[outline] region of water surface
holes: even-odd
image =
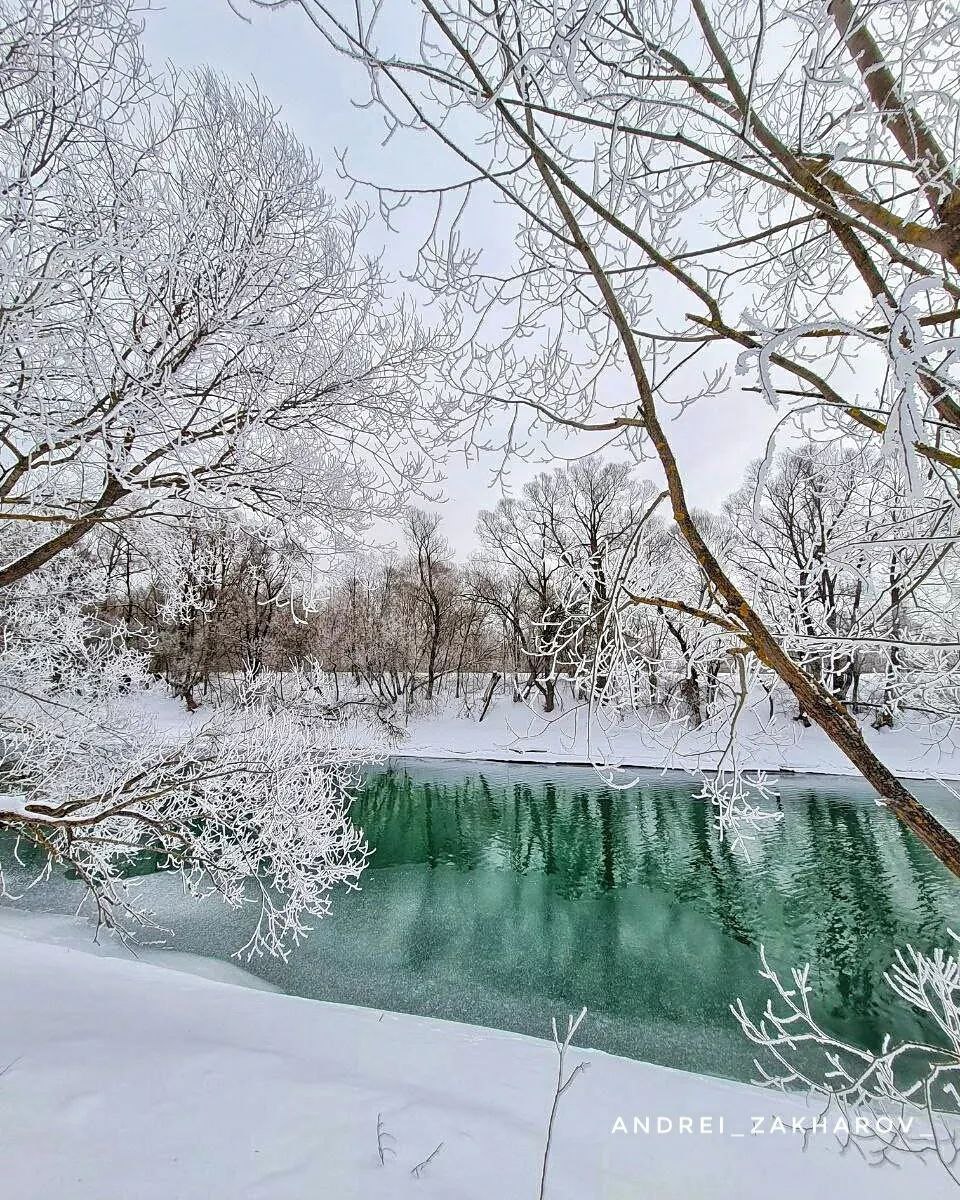
[[[876,1047],[885,1032],[912,1037],[924,1032],[882,980],[897,945],[928,949],[945,944],[947,926],[960,930],[960,884],[855,781],[821,777],[782,777],[778,805],[784,819],[762,825],[747,854],[716,839],[710,810],[685,776],[646,772],[629,792],[608,790],[590,768],[400,761],[371,773],[353,812],[376,850],[359,892],[337,896],[333,912],[287,962],[254,961],[249,968],[285,990],[306,996],[449,1018],[544,1036],[551,1017],[587,1006],[583,1044],[671,1066],[746,1079],[754,1076],[753,1055],[727,1008],[739,996],[758,1015],[769,992],[757,975],[760,944],[779,968],[810,961],[820,1017],[829,1030]],[[143,884],[161,919],[175,930],[174,947],[226,959],[243,941],[248,919],[214,900],[198,906],[181,898],[173,877],[152,875]],[[960,824],[956,801],[933,785],[915,785],[923,800],[956,830]],[[64,906],[67,883],[31,896],[32,905]]]

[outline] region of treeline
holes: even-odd
[[[325,575],[320,590],[306,587],[313,566],[295,539],[246,529],[225,519],[185,522],[169,533],[162,550],[102,542],[112,594],[107,610],[152,647],[153,669],[193,708],[241,675],[307,673],[334,705],[369,702],[392,721],[451,697],[479,717],[495,688],[550,712],[588,697],[615,706],[667,708],[698,725],[741,686],[741,660],[726,633],[708,582],[669,521],[660,494],[628,464],[592,457],[538,475],[477,519],[478,550],[458,560],[436,513],[407,509],[395,548],[350,553]],[[754,468],[717,513],[697,513],[699,526],[793,656],[840,701],[870,715],[876,727],[893,724],[906,708],[942,717],[957,707],[956,521],[952,511],[922,496],[906,502],[892,463],[879,454],[807,441]]]

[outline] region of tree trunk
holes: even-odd
[[[789,657],[723,569],[701,536],[689,512],[676,461],[655,415],[646,421],[666,473],[677,524],[700,565],[724,601],[727,613],[737,618],[746,633],[745,641],[764,664],[775,672],[794,694],[800,710],[819,726],[874,788],[893,814],[919,838],[955,875],[960,876],[960,843],[905,787],[868,746],[854,718],[820,681],[811,677]]]
[[[78,544],[86,534],[96,526],[103,514],[125,494],[126,490],[117,480],[109,480],[100,497],[86,515],[72,522],[62,533],[50,539],[0,570],[0,588],[8,587],[42,567],[62,552]]]
[[[960,842],[927,811],[868,747],[854,719],[820,682],[812,679],[790,659],[718,561],[703,538],[691,514],[676,458],[659,418],[656,401],[633,329],[610,279],[589,242],[543,154],[532,144],[531,151],[545,184],[601,294],[605,306],[621,340],[638,392],[639,416],[623,418],[621,425],[640,425],[651,439],[665,475],[674,518],[689,548],[715,590],[728,616],[737,620],[744,631],[742,638],[764,664],[773,670],[792,691],[800,708],[816,722],[883,798],[894,815],[917,835],[952,873],[960,877]]]
[[[483,704],[478,723],[482,722],[486,714],[497,686],[501,677],[500,673],[492,671],[490,680],[484,696]]]

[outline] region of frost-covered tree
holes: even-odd
[[[328,593],[308,618],[313,628],[317,659],[327,671],[336,701],[359,705],[371,700],[380,717],[396,728],[417,708],[428,707],[444,693],[449,694],[452,681],[454,700],[469,692],[467,680],[498,662],[487,600],[477,572],[458,565],[442,529],[440,515],[410,506],[400,522],[401,544],[350,556],[332,573]],[[340,695],[344,681],[352,679],[353,695]]]
[[[425,698],[428,702],[433,700],[438,673],[446,666],[444,651],[451,648],[450,628],[456,621],[456,602],[458,583],[453,571],[452,550],[441,532],[439,515],[412,508],[406,514],[404,526],[409,553],[409,566],[412,585],[412,618],[423,649],[424,686]]]
[[[887,1035],[879,1048],[863,1047],[832,1036],[817,1015],[809,966],[794,970],[788,979],[771,967],[761,946],[761,977],[770,984],[772,994],[761,1015],[750,1015],[740,999],[730,1009],[749,1040],[758,1047],[758,1083],[779,1090],[803,1089],[824,1102],[818,1117],[825,1129],[834,1129],[844,1146],[853,1145],[872,1163],[896,1162],[909,1153],[939,1161],[956,1184],[960,1184],[960,1137],[957,1124],[960,1112],[960,967],[954,949],[938,948],[928,955],[910,947],[899,951],[885,977],[891,990],[921,1024],[923,1032],[913,1039],[895,1040]]]
[[[283,710],[269,696],[257,658],[268,607],[296,592],[289,569],[276,573],[278,548],[343,546],[374,517],[396,513],[434,468],[430,456],[450,422],[423,385],[437,364],[438,343],[388,292],[378,263],[359,250],[363,213],[337,207],[319,185],[319,167],[258,93],[230,85],[209,72],[152,74],[143,62],[134,0],[0,0],[0,696],[0,830],[22,860],[29,846],[39,875],[65,863],[86,882],[101,920],[127,923],[145,915],[126,876],[140,856],[180,870],[189,889],[260,905],[261,918],[246,951],[284,953],[327,908],[331,887],[354,884],[365,860],[365,844],[347,815],[359,761],[374,748],[362,730],[350,732],[308,688]],[[173,731],[158,727],[141,713],[150,673],[172,653],[177,662],[161,667],[192,701],[196,681],[226,668],[238,679],[230,703]],[[214,628],[218,614],[251,653],[239,664]]]
[[[545,712],[554,712],[557,680],[560,676],[578,677],[589,691],[595,691],[597,682],[588,682],[619,565],[652,500],[652,486],[638,478],[629,463],[605,462],[595,455],[561,468],[539,473],[514,496],[503,498],[493,510],[481,512],[476,528],[488,563],[495,563],[502,573],[501,586],[486,589],[487,602],[498,607],[507,619],[510,636],[519,644],[530,673],[521,690],[525,696],[534,685],[543,695]]]
[[[478,537],[488,557],[497,567],[481,594],[502,613],[508,638],[515,641],[528,669],[525,681],[517,681],[517,694],[526,698],[534,686],[542,693],[544,712],[555,711],[557,676],[570,668],[570,655],[561,653],[559,634],[562,621],[561,582],[563,540],[557,533],[560,517],[561,472],[542,473],[525,485],[519,495],[503,498],[493,510],[481,512],[477,526]]]
[[[375,180],[385,213],[430,190],[438,209],[417,259],[420,284],[461,312],[465,333],[448,373],[473,400],[484,434],[491,404],[512,407],[506,450],[523,436],[522,412],[543,428],[600,432],[660,464],[675,525],[702,574],[710,601],[698,613],[726,637],[747,678],[764,674],[780,680],[890,807],[958,875],[960,845],[871,750],[850,710],[783,642],[713,548],[689,502],[667,417],[668,409],[720,403],[736,375],[790,418],[813,414],[825,430],[879,444],[894,458],[910,496],[934,481],[944,499],[956,501],[960,422],[954,329],[960,295],[960,177],[957,170],[956,10],[941,0],[893,0],[861,8],[846,0],[765,3],[749,9],[730,0],[581,1],[559,6],[539,0],[424,0],[388,30],[382,4],[296,0],[331,46],[358,64],[394,138],[432,137],[448,168],[438,183]],[[515,224],[516,254],[508,264],[472,244],[464,216],[476,204],[505,204]],[[250,0],[253,7],[284,7],[293,0]]]
[[[0,892],[16,895],[23,869],[5,879],[2,862],[27,864],[42,878],[56,865],[70,867],[86,885],[97,919],[132,933],[150,918],[128,876],[145,859],[160,867],[179,870],[189,891],[199,896],[218,892],[228,904],[257,904],[260,914],[244,953],[285,953],[328,908],[334,885],[354,885],[367,857],[363,835],[349,824],[349,807],[360,763],[374,751],[370,735],[340,727],[306,699],[282,711],[262,700],[254,679],[241,686],[235,700],[183,729],[159,730],[134,702],[147,688],[150,658],[125,629],[98,617],[101,581],[92,565],[74,550],[18,587],[18,603],[3,606],[0,651],[0,829],[4,834],[0,870]]]
[[[297,592],[297,578],[305,576],[311,563],[303,546],[288,536],[278,522],[250,530],[234,516],[186,510],[180,521],[162,528],[153,523],[138,528],[150,537],[132,539],[109,527],[89,543],[102,567],[105,596],[97,605],[102,616],[124,626],[129,634],[150,647],[152,674],[164,680],[192,712],[204,697],[222,695],[221,681],[243,673],[303,664],[308,655],[305,639],[307,616]]]
[[[0,8],[0,175],[4,181],[0,205],[0,518],[6,523],[0,587],[8,587],[102,525],[152,515],[223,509],[317,526],[329,537],[354,534],[371,515],[395,512],[404,495],[432,466],[424,452],[441,436],[441,413],[424,404],[421,383],[435,361],[435,344],[399,304],[387,302],[378,263],[359,254],[360,210],[338,209],[320,187],[318,166],[259,94],[227,84],[210,73],[152,77],[141,61],[135,6],[125,0],[44,0]]]
[[[906,494],[896,464],[875,447],[806,441],[751,469],[746,483],[723,506],[730,533],[726,555],[735,564],[739,581],[796,660],[838,699],[858,709],[870,708],[875,728],[891,725],[903,711],[911,709],[940,721],[956,711],[958,647],[958,511],[930,481],[921,496]]]

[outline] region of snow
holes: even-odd
[[[548,1042],[459,1024],[313,1001],[235,986],[242,973],[230,971],[231,982],[160,967],[180,957],[158,952],[150,963],[92,947],[89,926],[0,909],[0,1127],[3,1144],[3,1195],[28,1200],[58,1194],[77,1200],[206,1200],[227,1196],[241,1200],[369,1200],[535,1197],[556,1068],[555,1052]],[[573,1049],[567,1064],[588,1063],[561,1101],[546,1191],[550,1200],[627,1200],[634,1197],[758,1200],[816,1194],[887,1199],[920,1193],[931,1200],[954,1192],[941,1167],[909,1158],[900,1169],[870,1167],[857,1153],[841,1153],[832,1133],[813,1135],[804,1152],[800,1133],[777,1132],[769,1117],[813,1119],[801,1098],[775,1097],[756,1088]],[[672,1133],[612,1133],[619,1116],[632,1131],[634,1116],[673,1119]],[[714,1117],[714,1133],[679,1134],[679,1117]],[[378,1113],[397,1153],[379,1165],[376,1135]],[[417,1179],[410,1172],[442,1142],[444,1146]],[[753,1117],[765,1117],[764,1132],[750,1135]]]
[[[125,945],[104,929],[99,935],[92,924],[58,913],[27,911],[0,906],[0,937],[40,941],[49,945],[81,950],[88,954],[150,964],[212,980],[280,995],[281,989],[269,981],[227,962],[198,954],[163,949],[151,950],[148,944]]]
[[[210,706],[204,706],[192,713],[188,711],[183,701],[176,699],[163,684],[128,698],[128,705],[140,719],[144,736],[166,741],[182,737],[188,733],[198,731],[210,717],[213,711]]]
[[[695,763],[707,769],[719,758],[718,746],[726,740],[709,729],[689,731],[675,741],[654,735],[650,730],[628,724],[605,731],[596,722],[588,729],[584,706],[548,715],[505,697],[493,701],[482,723],[458,713],[451,703],[438,705],[434,715],[412,718],[406,738],[390,752],[399,757],[415,757],[592,764],[613,763],[623,766],[680,769]],[[806,727],[779,713],[771,722],[765,702],[757,702],[743,714],[738,732],[744,769],[837,775],[858,775],[857,771],[817,726]],[[919,779],[960,779],[960,747],[937,741],[930,723],[906,722],[898,728],[874,731],[867,722],[862,728],[867,741],[885,763],[900,777]]]
[[[15,817],[30,817],[28,797],[21,793],[0,792],[0,812]]]
[[[392,757],[570,764],[602,764],[659,769],[707,768],[718,758],[718,745],[726,741],[712,729],[694,730],[669,739],[628,722],[605,731],[595,720],[588,730],[585,706],[568,704],[556,714],[544,714],[533,707],[499,696],[493,700],[482,722],[464,712],[461,701],[442,696],[429,715],[412,715],[404,737],[388,749]],[[857,771],[817,726],[805,727],[780,712],[771,721],[765,697],[754,699],[743,715],[738,729],[744,768],[778,772],[857,776]],[[861,723],[865,739],[886,764],[903,779],[960,780],[960,745],[938,737],[937,728],[926,721],[906,719],[898,728],[875,731],[868,722]],[[158,687],[129,699],[141,719],[142,737],[168,741],[200,728],[214,711],[208,705],[191,714],[165,690]]]

